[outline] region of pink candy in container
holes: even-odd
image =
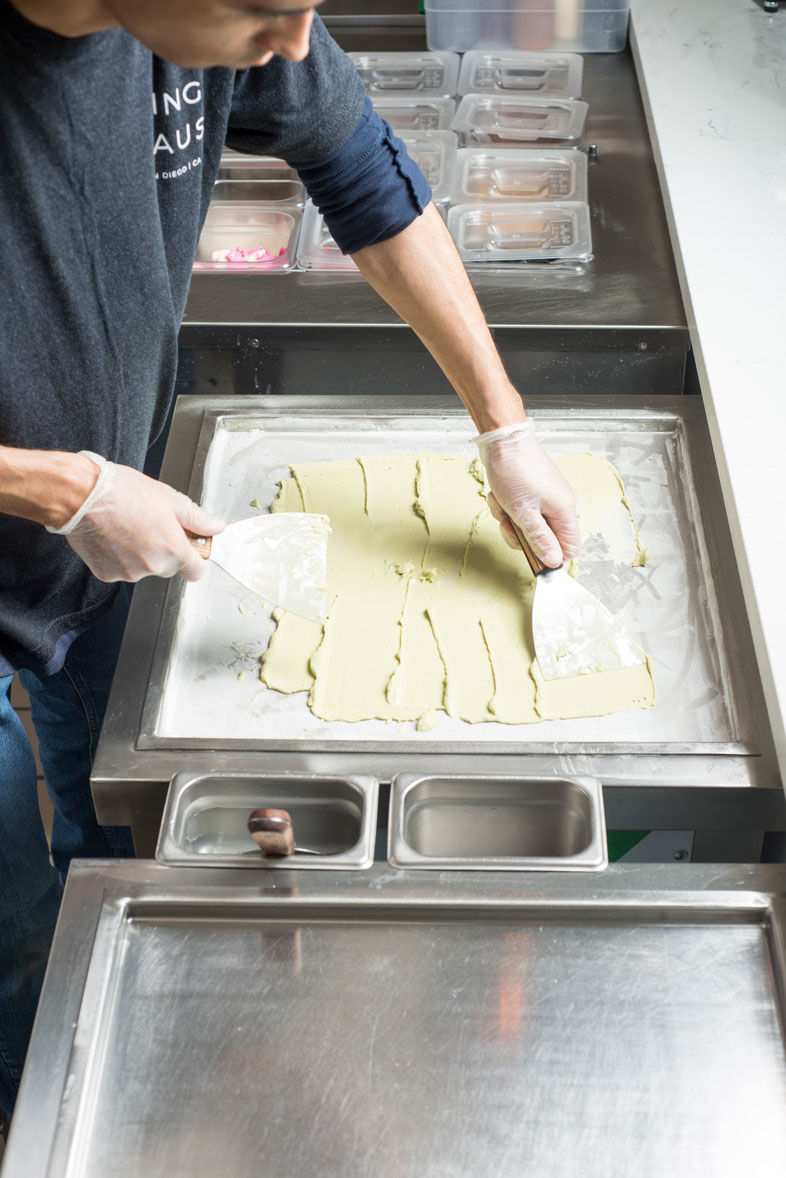
[[[194,271],[236,271],[286,272],[295,265],[295,248],[301,216],[300,207],[270,207],[261,202],[226,201],[214,200],[210,206],[198,245]]]
[[[224,249],[214,250],[211,255],[211,261],[216,262],[225,262],[238,263],[249,262],[253,263],[273,261],[285,255],[287,247],[283,245],[277,253],[272,253],[264,247],[245,249],[239,245],[231,249]]]

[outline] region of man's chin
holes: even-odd
[[[261,58],[238,60],[231,62],[226,61],[219,63],[210,63],[213,64],[218,64],[222,67],[238,71],[253,68],[266,66],[272,60],[273,54],[269,54]]]
[[[274,55],[272,53],[253,58],[247,57],[221,61],[201,59],[182,58],[178,55],[169,55],[158,53],[176,67],[184,69],[197,69],[224,68],[237,71],[268,64]]]

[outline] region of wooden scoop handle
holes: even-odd
[[[545,571],[549,566],[545,565],[536,555],[532,549],[525,535],[518,527],[513,520],[508,517],[508,520],[525,555],[532,571],[535,576]]]
[[[284,810],[269,808],[262,808],[252,811],[247,822],[248,829],[263,854],[276,857],[286,857],[292,855],[295,850],[294,834],[289,813]]]
[[[190,543],[195,550],[203,559],[208,560],[211,554],[212,546],[212,537],[206,537],[197,535],[186,530],[186,535]]]

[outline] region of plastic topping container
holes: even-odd
[[[491,93],[580,98],[583,75],[583,59],[577,54],[560,54],[493,51],[471,51],[464,54],[457,90],[460,95],[471,93]]]
[[[305,207],[297,255],[298,266],[304,270],[337,271],[346,271],[358,273],[357,268],[351,257],[342,253],[329,231],[322,216],[312,202],[308,201]]]
[[[461,149],[458,153],[454,180],[449,199],[455,204],[482,202],[541,201],[587,201],[587,159],[583,152],[572,150],[565,151],[509,148],[499,149],[478,147]]]
[[[447,223],[461,256],[466,262],[495,264],[516,262],[549,261],[564,259],[585,261],[592,257],[591,235],[588,205],[581,202],[484,205],[458,205],[449,210]]]
[[[210,205],[197,249],[194,270],[284,272],[293,268],[301,211],[295,204],[288,208],[278,207],[266,207],[262,202],[213,200]]]
[[[456,102],[451,98],[445,97],[421,98],[404,98],[376,97],[374,101],[374,106],[378,114],[389,123],[396,133],[400,135],[423,131],[442,130],[449,130],[456,111]]]
[[[410,155],[422,170],[432,190],[432,197],[435,205],[448,199],[455,172],[457,152],[457,135],[451,131],[431,131],[401,136]]]
[[[624,49],[626,41],[629,0],[424,0],[427,45],[432,50],[470,51],[477,49],[515,49],[533,52],[551,50],[580,52],[615,52]]]
[[[401,95],[422,94],[429,96],[452,96],[456,91],[459,68],[459,56],[451,52],[430,52],[426,53],[392,52],[378,54],[354,52],[347,55],[352,59],[363,82],[367,94],[371,96],[397,94]]]
[[[577,100],[542,99],[496,95],[468,94],[462,98],[452,124],[453,129],[459,134],[461,146],[487,143],[502,144],[510,146],[532,144],[548,147],[583,147],[588,104]]]

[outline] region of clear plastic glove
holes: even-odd
[[[520,547],[508,519],[512,519],[526,536],[535,554],[549,567],[558,567],[567,559],[577,554],[580,546],[580,536],[576,514],[576,493],[536,440],[532,422],[528,420],[514,425],[506,426],[475,437],[486,472],[491,492],[489,503],[492,513],[500,523],[504,538],[512,548]]]
[[[196,581],[203,575],[206,563],[190,545],[185,530],[208,537],[224,530],[224,522],[207,513],[180,492],[129,467],[109,462],[92,452],[80,451],[99,466],[99,477],[90,494],[72,518],[60,528],[48,527],[47,531],[65,535],[70,545],[99,580],[136,582],[147,576],[171,577],[178,572],[186,581]]]

